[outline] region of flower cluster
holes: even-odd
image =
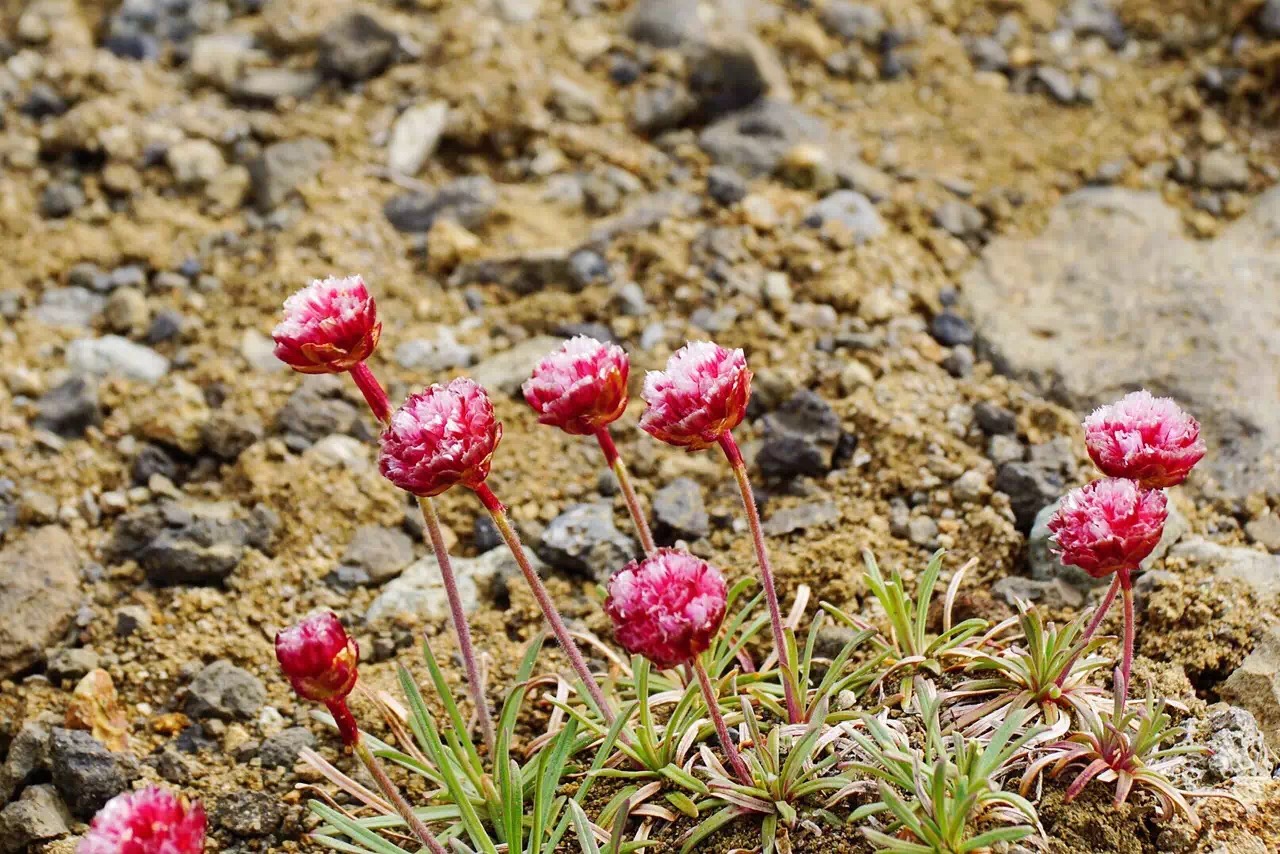
[[[446,385],[435,384],[409,397],[394,413],[381,438],[382,444],[379,466],[383,476],[398,487],[418,496],[437,496],[456,485],[473,488],[484,482],[489,473],[493,455],[502,436],[502,425],[496,419],[492,405],[484,389],[471,380],[459,377]]]
[[[78,854],[202,854],[204,847],[206,820],[204,811],[200,803],[192,804],[164,789],[150,787],[137,791],[118,795],[110,800],[93,819],[89,831],[77,849]]]
[[[741,349],[729,350],[710,342],[689,343],[670,358],[664,371],[650,373],[646,376],[642,396],[647,406],[640,422],[641,428],[663,442],[692,451],[708,448],[718,443],[743,420],[750,397],[752,375]]]
[[[525,399],[538,415],[539,421],[576,435],[593,435],[619,418],[625,410],[628,401],[627,384],[629,372],[629,360],[623,349],[615,344],[606,344],[586,336],[576,336],[538,364],[522,388]]]
[[[685,552],[673,549],[660,549],[642,561],[634,561],[616,572],[609,581],[605,610],[612,621],[616,640],[630,653],[643,655],[660,668],[670,668],[690,661],[707,649],[718,630],[725,613],[727,590],[722,574],[707,562]]]
[[[314,281],[311,285],[289,297],[284,304],[284,317],[273,331],[276,357],[301,373],[341,373],[368,359],[376,347],[383,327],[377,318],[376,304],[360,276],[342,278],[332,277]]]

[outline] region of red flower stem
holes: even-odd
[[[569,633],[545,586],[533,568],[515,531],[506,514],[505,508],[485,482],[472,488],[485,507],[513,555],[557,640],[569,659],[572,666],[608,724],[612,725],[615,718],[602,690],[589,669],[578,646]]]
[[[417,500],[428,536],[442,575],[450,610],[450,617],[458,643],[473,702],[476,708],[484,741],[491,755],[495,745],[495,731],[474,649],[468,620],[463,605],[456,579],[442,534],[439,517],[430,498],[420,496]]]
[[[771,564],[767,554],[763,530],[746,467],[739,448],[731,433],[727,431],[719,440],[736,478],[752,535],[768,609],[790,723],[795,724],[804,722],[804,717],[797,702],[794,678],[790,671],[783,627]]]
[[[348,371],[355,383],[364,396],[369,407],[375,417],[381,422],[385,424],[389,421],[391,414],[391,407],[385,391],[365,362],[361,361]]]
[[[744,785],[753,786],[753,781],[751,775],[736,745],[730,737],[726,723],[718,705],[718,698],[699,655],[695,656],[691,663],[698,678],[707,708],[722,747],[731,766],[739,779]]]
[[[347,746],[353,746],[361,739],[358,726],[347,704],[345,697],[340,697],[326,702],[326,706],[334,718],[342,740]]]
[[[1097,631],[1111,607],[1120,588],[1120,575],[1117,573],[1090,622],[1078,642],[1083,648]],[[1056,681],[1057,686],[1062,686],[1079,656],[1078,652],[1069,660]]]
[[[1121,570],[1118,574],[1122,594],[1124,619],[1123,634],[1123,653],[1120,668],[1121,683],[1116,686],[1115,691],[1127,699],[1134,653],[1136,627],[1135,623],[1134,600],[1131,577],[1128,570]]]
[[[414,813],[411,807],[372,753],[357,734],[357,740],[351,745],[356,755],[368,770],[382,792],[416,837],[434,854],[450,854]]]
[[[447,549],[444,543],[438,515],[430,498],[418,497],[418,502],[428,537],[441,572],[450,608],[450,618],[457,638],[473,701],[476,708],[485,744],[492,754],[495,741],[494,726],[477,663],[468,623]],[[391,411],[385,390],[363,360],[350,371],[352,378],[360,389],[375,417],[385,425],[390,421]]]
[[[651,554],[657,547],[626,467],[622,460],[607,426],[603,427],[595,434],[606,460],[618,483],[640,539],[642,547],[646,554]]]

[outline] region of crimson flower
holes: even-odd
[[[1131,478],[1150,488],[1170,487],[1184,482],[1193,467],[1204,457],[1206,450],[1197,421],[1169,398],[1158,398],[1143,390],[1128,394],[1118,402],[1096,409],[1083,423],[1088,452],[1101,471],[1109,476]]]
[[[110,800],[93,818],[89,831],[78,846],[77,854],[200,854],[204,847],[206,819],[202,806],[198,803],[192,804],[164,789],[152,786],[138,791],[120,794]]]
[[[377,318],[376,305],[360,276],[331,277],[313,282],[287,299],[284,304],[284,317],[273,331],[276,357],[300,372],[309,374],[346,372],[366,360],[376,347],[383,327]]]
[[[606,344],[587,336],[576,336],[541,361],[523,386],[524,398],[538,414],[540,423],[558,427],[568,433],[578,435],[593,435],[621,416],[628,401],[627,387],[629,360],[624,350],[615,344]]]
[[[445,385],[436,384],[408,398],[393,414],[381,438],[380,471],[394,485],[420,497],[437,495],[458,484],[474,489],[484,483],[489,473],[492,456],[502,436],[502,426],[496,419],[490,399],[482,387],[468,378],[458,378]]]
[[[709,647],[720,626],[726,607],[727,588],[721,573],[708,563],[684,551],[662,547],[641,561],[632,561],[609,579],[605,609],[612,621],[616,639],[629,653],[643,655],[660,668],[668,668],[690,661]]]
[[[1167,516],[1167,499],[1162,491],[1143,488],[1132,480],[1117,478],[1104,478],[1069,492],[1048,523],[1055,551],[1064,564],[1076,566],[1097,579],[1116,572],[1136,569],[1160,541]]]
[[[664,371],[647,373],[642,396],[648,405],[640,421],[641,428],[661,441],[693,451],[708,448],[717,443],[743,420],[750,395],[751,374],[741,349],[730,350],[706,341],[687,344],[670,357]]]
[[[345,698],[355,686],[358,674],[359,650],[356,641],[349,636],[337,616],[331,612],[322,612],[307,618],[295,625],[278,632],[275,639],[276,656],[282,670],[299,696],[309,700],[328,703]]]

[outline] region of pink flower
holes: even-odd
[[[331,612],[321,612],[277,633],[275,640],[276,656],[282,670],[299,696],[309,700],[327,703],[345,698],[356,685],[359,650],[356,641],[349,636],[337,616]]]
[[[647,373],[642,396],[648,405],[640,421],[641,428],[661,441],[693,451],[713,446],[742,421],[750,394],[751,373],[741,349],[729,350],[710,342],[692,342],[684,346],[669,359],[665,371]]]
[[[88,833],[79,844],[78,854],[199,854],[203,851],[206,825],[205,813],[198,802],[192,805],[168,791],[157,787],[149,787],[138,791],[120,794],[110,800],[93,819]]]
[[[1122,570],[1133,570],[1152,552],[1161,539],[1167,514],[1167,499],[1162,491],[1143,488],[1130,479],[1104,478],[1069,492],[1048,524],[1056,552],[1064,564],[1077,566],[1097,579]]]
[[[1197,421],[1169,398],[1157,398],[1143,390],[1128,394],[1118,402],[1096,409],[1084,422],[1088,452],[1101,471],[1109,476],[1131,478],[1150,488],[1164,488],[1182,483],[1206,452]]]
[[[375,302],[359,275],[343,278],[332,277],[314,281],[307,287],[293,294],[284,302],[284,317],[273,331],[276,357],[301,373],[338,373],[350,370],[370,356],[378,343],[382,327],[378,321]]]
[[[576,336],[541,361],[523,386],[524,398],[538,414],[540,423],[555,426],[573,435],[593,435],[621,416],[628,402],[627,387],[629,360],[622,348],[614,344],[606,344],[586,336]]]
[[[446,386],[437,384],[409,397],[393,415],[381,438],[382,448],[379,463],[382,474],[395,485],[418,496],[437,495],[458,484],[471,488],[479,487],[488,476],[492,456],[502,436],[502,425],[496,420],[490,400],[483,388],[470,379],[457,378]]]
[[[612,575],[604,608],[612,621],[617,641],[630,653],[643,655],[660,668],[669,668],[689,661],[709,647],[724,617],[727,593],[725,582],[720,572],[705,561],[680,550],[660,548],[640,562],[634,561]]]

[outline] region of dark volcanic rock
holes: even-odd
[[[213,717],[228,720],[247,720],[252,718],[266,701],[266,692],[262,682],[257,677],[225,660],[219,660],[211,663],[196,674],[189,686],[185,707],[188,714],[195,718]]]
[[[662,488],[655,495],[653,501],[654,537],[662,545],[672,545],[677,539],[694,540],[707,536],[710,531],[710,521],[703,502],[702,491],[698,484],[690,478],[678,478]]]
[[[363,13],[354,13],[337,20],[320,35],[317,68],[324,73],[351,82],[366,80],[383,72],[395,59],[398,49],[398,41],[395,33],[389,30],[372,17]]]
[[[827,402],[810,390],[802,389],[776,411],[766,416],[763,422],[765,439],[756,460],[764,476],[786,479],[802,476],[817,476],[830,471],[835,461],[835,455],[844,433],[838,416]]]
[[[113,797],[126,789],[137,774],[136,768],[125,758],[112,753],[86,731],[53,728],[50,745],[51,754],[50,765],[54,784],[74,815],[82,819],[89,819]]]
[[[251,539],[251,524],[227,513],[202,510],[191,511],[176,503],[147,506],[122,516],[116,523],[108,550],[108,557],[117,562],[131,559],[136,560],[152,584],[214,584],[226,578],[239,564]]]
[[[572,505],[551,522],[544,531],[537,551],[540,557],[552,566],[602,581],[607,580],[611,574],[636,556],[638,552],[637,544],[632,538],[622,533],[614,524],[612,507],[607,502]]]

